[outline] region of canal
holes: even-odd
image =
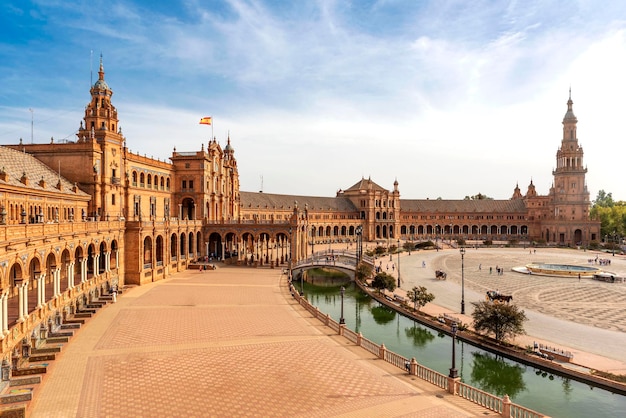
[[[456,366],[463,382],[501,397],[507,394],[516,403],[552,417],[582,418],[626,416],[626,397],[572,379],[559,376],[532,366],[528,366],[489,352],[457,339],[456,354]],[[344,315],[346,326],[378,344],[384,343],[388,349],[408,358],[415,357],[418,363],[447,375],[451,366],[452,342],[450,337],[412,320],[381,304],[364,293],[352,282],[346,282],[344,301]],[[316,284],[304,283],[305,298],[322,312],[327,313],[335,320],[339,322],[341,307],[340,284],[316,280]]]

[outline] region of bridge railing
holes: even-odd
[[[511,402],[507,395],[501,398],[461,382],[459,378],[453,378],[418,364],[414,358],[410,360],[394,352],[387,350],[384,344],[379,345],[363,337],[361,333],[356,333],[335,321],[328,315],[324,314],[304,297],[290,284],[290,290],[295,299],[309,312],[316,318],[321,320],[324,324],[356,345],[397,367],[450,393],[461,397],[488,410],[498,413],[501,417],[510,418],[550,418],[545,415]]]

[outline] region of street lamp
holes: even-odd
[[[455,365],[455,349],[456,341],[457,323],[453,322],[451,327],[452,339],[452,366],[450,369],[449,377],[452,378],[457,378],[458,376],[458,372]]]
[[[357,242],[357,267],[360,263],[362,254],[362,237],[363,227],[359,224],[356,228]]]
[[[438,231],[439,226],[437,223],[435,226],[435,237],[436,251],[438,252],[439,249],[438,244],[438,234],[437,229]]]
[[[464,260],[465,248],[461,247],[459,251],[460,251],[461,256],[462,260],[462,289],[461,308],[461,314],[465,314],[465,310],[464,289]]]
[[[344,311],[344,297],[345,289],[343,285],[340,289],[341,299],[341,314],[339,323],[340,325],[345,324]]]
[[[398,264],[397,269],[398,279],[398,283],[397,287],[400,288],[401,284],[400,267],[400,239],[397,240],[398,246]]]

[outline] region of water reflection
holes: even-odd
[[[380,325],[384,325],[394,320],[397,314],[396,311],[384,305],[379,306],[371,307],[370,311],[375,322]]]
[[[483,353],[473,352],[473,365],[471,373],[471,378],[473,382],[477,383],[479,387],[486,391],[501,397],[507,394],[514,399],[518,394],[526,389],[523,377],[525,368],[517,364],[509,364],[501,357],[487,353]]]
[[[459,341],[460,347],[456,350],[458,370],[463,381],[479,389],[501,396],[508,394],[514,402],[554,417],[580,418],[626,416],[626,397],[597,388],[590,390],[591,386],[528,366],[521,365],[511,360],[502,358],[472,345]],[[343,283],[346,289],[344,300],[346,326],[377,344],[384,343],[388,349],[408,358],[415,357],[419,364],[447,375],[450,367],[451,341],[449,336],[422,325],[396,312],[390,313],[388,308],[380,308],[378,302],[359,290],[353,283]],[[341,304],[340,290],[341,284],[335,282],[331,288],[304,283],[306,298],[322,312],[329,314],[335,321],[339,320]]]
[[[414,347],[423,347],[427,345],[431,340],[435,339],[435,335],[428,329],[420,325],[416,322],[414,322],[412,327],[405,328],[405,332],[406,336],[412,343]]]

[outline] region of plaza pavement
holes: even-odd
[[[504,248],[467,248],[463,259],[465,291],[465,315],[460,315],[462,294],[461,289],[462,260],[458,249],[449,249],[437,251],[420,251],[402,255],[400,262],[400,274],[403,286],[395,292],[402,295],[414,286],[424,286],[435,295],[435,300],[421,309],[432,315],[447,313],[456,316],[464,323],[471,324],[472,302],[483,301],[487,290],[497,290],[506,295],[513,295],[513,302],[524,310],[528,318],[525,328],[528,334],[516,338],[515,343],[521,346],[531,346],[536,342],[573,353],[575,364],[588,368],[626,375],[626,283],[605,283],[588,278],[564,277],[560,278],[516,273],[511,268],[534,262],[586,265],[592,265],[616,273],[622,277],[626,277],[626,259],[622,256],[583,250],[541,248],[536,250]],[[381,263],[384,271],[389,263],[389,272],[397,277],[398,258],[395,254],[390,262],[389,256],[378,258],[377,263]],[[594,263],[588,264],[597,257],[611,260],[611,266],[600,266]],[[433,273],[437,269],[447,272],[447,281],[436,280]],[[503,275],[496,275],[495,266],[503,267]],[[488,267],[494,268],[491,275]]]
[[[166,280],[130,289],[118,297],[118,301],[103,308],[65,345],[61,354],[50,366],[42,384],[37,387],[28,412],[31,417],[361,417],[483,417],[495,414],[443,391],[382,361],[338,336],[294,302],[287,290],[285,277],[280,269],[221,267],[214,271],[189,271],[177,274]]]

